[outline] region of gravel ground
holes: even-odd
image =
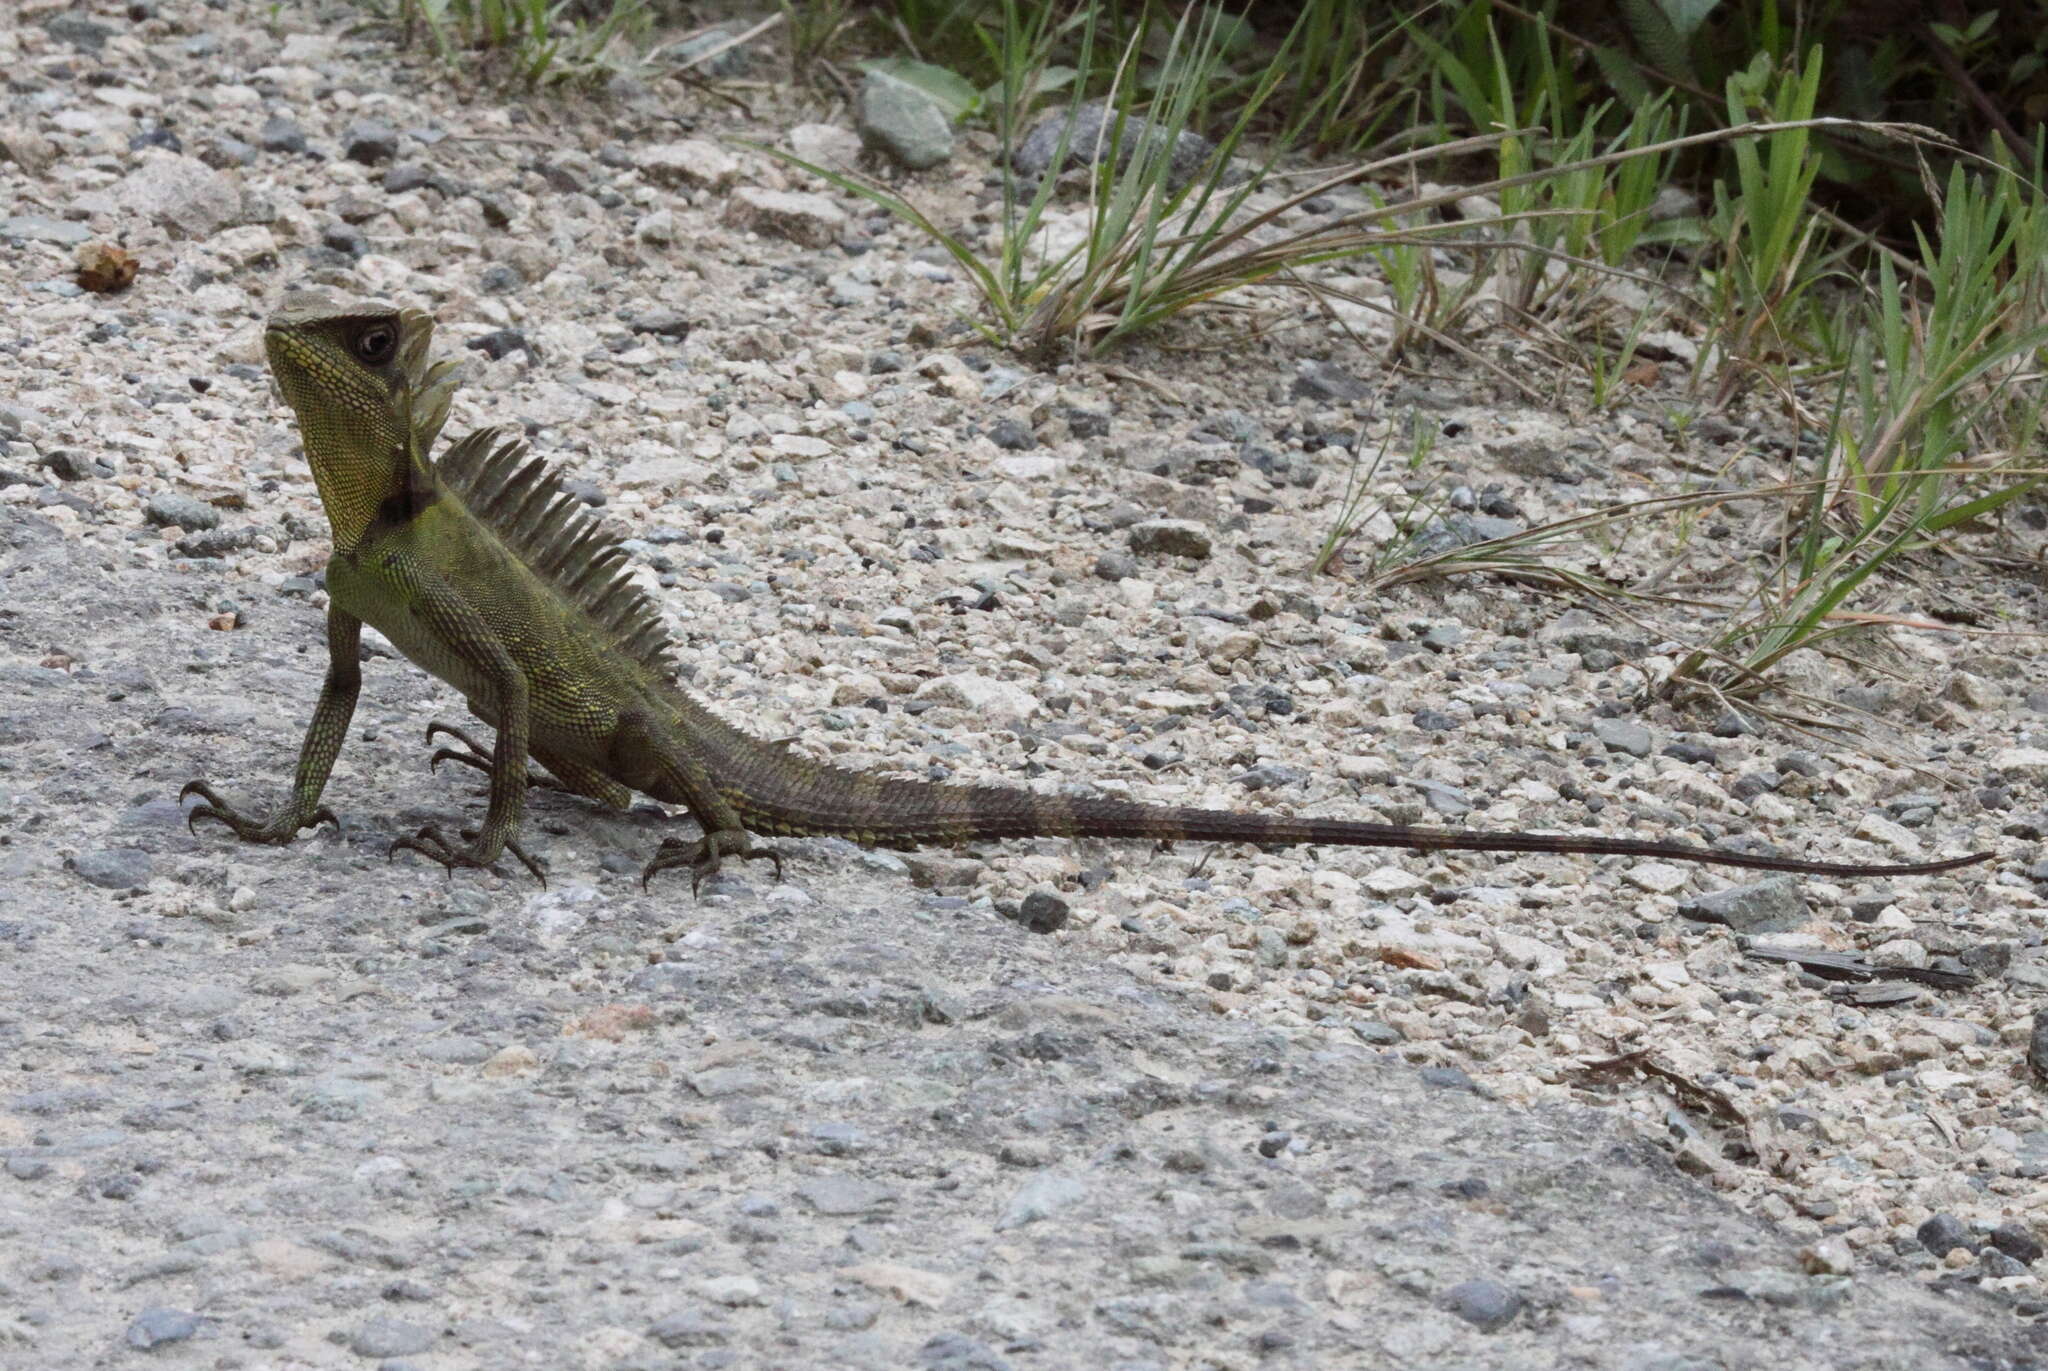
[[[1732,413],[1668,425],[1682,373],[1603,414],[1532,405],[1443,360],[1398,377],[1318,315],[1259,330],[1189,323],[1100,364],[1030,368],[957,324],[972,298],[948,260],[862,206],[715,140],[736,135],[850,156],[853,117],[756,79],[747,116],[671,85],[554,105],[457,90],[372,36],[333,38],[360,10],[247,4],[26,4],[0,36],[0,814],[0,1042],[17,1075],[0,1097],[0,1270],[7,1366],[1166,1366],[2021,1366],[2038,1355],[2048,1133],[2026,1051],[2047,969],[2035,842],[2048,822],[2048,708],[2025,637],[1898,635],[1885,674],[1806,666],[1805,689],[1873,711],[1922,768],[1641,699],[1689,624],[1609,622],[1520,588],[1475,581],[1366,594],[1305,570],[1343,500],[1347,436],[1431,422],[1455,520],[1533,523],[1709,471],[1742,485],[1783,475],[1789,450],[1774,421]],[[852,765],[1236,807],[1772,843],[1785,850],[1886,862],[1996,847],[1994,866],[1920,882],[1752,882],[1653,862],[1328,851],[1175,853],[1052,841],[900,856],[797,843],[784,885],[759,870],[641,893],[636,872],[672,822],[537,796],[528,826],[553,883],[385,863],[392,835],[481,810],[466,775],[427,775],[422,729],[461,701],[378,645],[329,799],[350,827],[272,851],[184,831],[175,793],[194,774],[253,802],[279,793],[320,681],[325,527],[291,427],[260,369],[260,318],[296,282],[425,304],[473,366],[449,429],[519,421],[617,530],[669,611],[695,687],[758,732]],[[1607,554],[1608,574],[1709,584],[1776,534],[1731,512],[1677,550],[1646,535]],[[1989,574],[1898,585],[1898,612],[2032,625],[2039,592]],[[1742,954],[1741,938],[1968,981],[1848,988]],[[916,187],[942,220],[987,222],[989,147],[970,136]],[[119,244],[137,273],[120,294],[81,292],[76,253]],[[1503,337],[1499,356],[1525,376],[1555,366]]]

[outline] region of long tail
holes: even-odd
[[[879,777],[801,761],[793,756],[782,759],[770,780],[757,774],[726,792],[750,828],[769,834],[841,836],[870,845],[908,845],[1049,836],[1401,848],[1422,851],[1453,850],[1619,855],[1775,871],[1863,878],[1933,874],[1989,860],[1991,852],[1920,863],[1829,862],[1719,850],[1685,844],[1607,837],[1411,827],[1360,821],[1157,806],[1110,798],[1069,798],[995,786],[953,786]]]

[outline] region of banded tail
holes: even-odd
[[[907,845],[1032,837],[1080,837],[1399,848],[1420,851],[1460,850],[1630,856],[1762,870],[1859,878],[1929,875],[1987,861],[1990,851],[1923,863],[1883,864],[1820,861],[1718,850],[1687,844],[1585,835],[1425,828],[1332,818],[1300,818],[1245,812],[1159,806],[1112,798],[1071,798],[997,786],[955,786],[879,777],[791,759],[772,778],[755,775],[726,793],[749,827],[767,834],[840,836],[869,845]]]

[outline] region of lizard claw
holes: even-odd
[[[723,856],[734,856],[746,859],[766,859],[773,862],[778,883],[783,879],[782,854],[772,846],[755,844],[744,831],[730,830],[707,834],[693,843],[674,837],[665,838],[642,872],[643,891],[648,889],[652,877],[662,871],[686,865],[691,868],[693,898],[699,897],[702,883],[720,872]]]
[[[402,836],[392,842],[387,850],[387,863],[401,850],[414,851],[443,865],[450,876],[457,865],[482,865],[474,862],[462,863],[460,853],[449,844],[436,825],[425,825],[411,836]]]
[[[436,825],[426,825],[413,834],[395,839],[387,850],[387,862],[400,850],[413,851],[440,863],[450,877],[456,868],[494,869],[478,849],[478,831],[465,829],[462,836],[470,842],[469,846],[459,847],[449,841]],[[545,889],[547,882],[543,869],[514,839],[508,837],[502,844],[503,850],[511,852]]]
[[[179,792],[179,803],[196,796],[201,800],[187,811],[188,832],[196,833],[197,822],[202,819],[218,820],[244,841],[278,845],[288,844],[301,829],[316,827],[322,822],[331,823],[338,834],[341,830],[339,819],[329,807],[320,806],[302,816],[288,807],[262,822],[248,819],[206,782],[196,779],[186,783]]]

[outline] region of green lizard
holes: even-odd
[[[667,837],[641,875],[689,865],[695,885],[731,857],[781,859],[751,834],[828,835],[893,846],[1039,835],[1623,855],[1850,877],[1928,874],[1979,862],[1991,853],[1899,866],[1810,861],[1632,839],[1454,830],[1159,806],[1112,798],[1069,798],[998,786],[955,786],[880,777],[813,762],[729,725],[675,683],[669,643],[653,605],[620,569],[625,555],[523,444],[485,428],[430,456],[453,399],[456,363],[429,359],[432,318],[417,310],[295,294],[268,321],[264,346],[299,428],[334,539],[328,568],[327,675],[301,750],[291,796],[264,820],[246,818],[201,779],[180,792],[200,799],[187,820],[218,819],[245,841],[282,844],[321,822],[340,823],[320,799],[359,695],[359,629],[369,622],[418,665],[457,688],[497,736],[489,753],[458,730],[438,723],[427,734],[455,736],[469,751],[438,750],[432,758],[473,765],[489,774],[487,816],[461,843],[431,825],[391,844],[454,867],[488,867],[509,850],[544,884],[542,868],[517,840],[532,759],[544,765],[558,788],[621,809],[635,791],[688,809],[704,832],[695,844]]]

